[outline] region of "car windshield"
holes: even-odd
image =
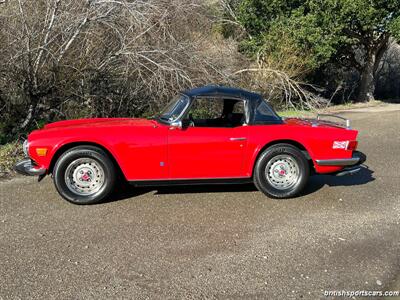
[[[179,95],[176,99],[170,102],[167,106],[160,114],[158,117],[158,119],[164,122],[170,122],[174,121],[178,118],[179,118],[187,106],[190,100],[189,100],[188,96],[184,95]]]

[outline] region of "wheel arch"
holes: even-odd
[[[118,173],[118,175],[121,175],[126,181],[126,179],[125,175],[120,166],[117,160],[108,148],[103,145],[100,144],[95,142],[88,142],[84,141],[86,142],[69,142],[64,144],[56,150],[56,151],[52,157],[50,163],[48,170],[48,174],[53,173],[53,171],[54,167],[59,157],[68,150],[78,146],[91,146],[96,147],[104,151],[111,160],[113,163]]]
[[[309,163],[310,168],[310,172],[314,170],[314,165],[312,157],[309,150],[304,146],[304,144],[292,139],[281,139],[279,140],[275,140],[270,142],[266,144],[262,147],[256,152],[255,158],[252,163],[252,170],[251,174],[255,174],[254,173],[255,166],[261,154],[268,148],[277,144],[288,144],[296,147],[301,150],[301,151],[305,156]]]

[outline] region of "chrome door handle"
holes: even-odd
[[[230,138],[230,141],[243,141],[248,140],[244,137],[240,137],[236,138]]]

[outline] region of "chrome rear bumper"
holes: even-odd
[[[365,162],[366,160],[366,155],[361,152],[357,151],[354,151],[352,157],[353,158],[337,159],[317,160],[316,159],[316,163],[320,166],[352,166],[359,165]]]
[[[46,169],[42,168],[37,168],[39,167],[35,166],[31,159],[27,158],[17,163],[14,167],[15,171],[23,175],[32,176],[41,176],[46,174]]]

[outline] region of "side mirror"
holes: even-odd
[[[172,122],[170,125],[171,127],[179,129],[182,129],[183,126],[182,121],[174,121],[176,122]]]

